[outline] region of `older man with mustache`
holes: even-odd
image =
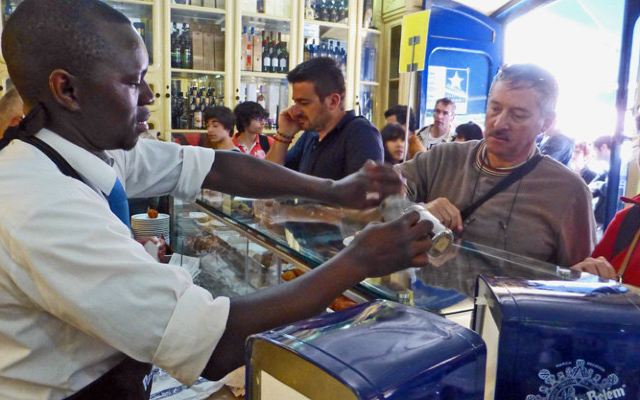
[[[542,156],[534,143],[536,136],[550,127],[555,119],[555,108],[558,90],[556,81],[548,72],[534,65],[512,65],[502,69],[495,78],[490,89],[486,115],[484,140],[443,144],[397,167],[407,180],[407,192],[412,200],[426,203],[425,207],[462,238],[540,260],[562,265],[573,265],[589,255],[595,242],[595,228],[590,192],[579,176],[548,156]],[[498,190],[491,191],[508,176],[511,182]]]

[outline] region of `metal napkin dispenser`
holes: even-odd
[[[488,278],[481,275],[478,280],[476,302],[472,326],[485,340],[487,347],[487,378],[485,399],[555,400],[640,399],[640,297],[614,282],[584,281],[543,281],[501,278]]]
[[[253,336],[248,341],[246,357],[247,373],[247,398],[264,400],[307,399],[347,400],[352,399],[482,399],[484,381],[485,347],[479,336],[474,332],[426,311],[392,302],[380,300],[362,304],[341,312],[324,314],[317,317]]]

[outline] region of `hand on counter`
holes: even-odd
[[[367,161],[363,167],[357,172],[346,177],[338,181],[333,182],[330,194],[334,197],[332,202],[346,207],[362,209],[377,206],[385,198],[393,194],[401,193],[402,187],[402,182],[398,173],[390,165],[377,164],[372,161]]]
[[[422,267],[427,265],[429,260],[427,253],[431,246],[430,232],[432,231],[432,223],[426,220],[419,220],[419,214],[412,211],[391,222],[369,225],[356,236],[353,241],[343,252],[353,259],[352,266],[362,269],[362,276],[371,277],[385,276],[398,270],[410,267]]]
[[[611,264],[603,257],[593,258],[589,257],[581,262],[571,267],[572,270],[590,273],[607,279],[617,279],[617,273]]]
[[[463,224],[460,210],[447,199],[443,197],[440,197],[428,203],[426,203],[425,208],[437,218],[447,227],[457,233],[463,232]]]

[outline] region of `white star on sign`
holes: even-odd
[[[458,71],[456,71],[454,76],[450,78],[448,78],[452,87],[455,89],[457,89],[461,90],[461,84],[464,79],[462,78],[458,75]]]

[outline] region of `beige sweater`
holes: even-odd
[[[483,204],[464,223],[463,239],[502,249],[518,254],[564,266],[570,266],[589,256],[595,244],[595,224],[591,204],[591,195],[586,185],[578,175],[548,156],[544,156],[533,171]],[[427,152],[418,154],[413,160],[397,166],[407,180],[408,195],[413,201],[426,203],[440,197],[445,197],[461,210],[486,193],[503,178],[480,171],[475,162],[476,153],[482,141],[471,141],[463,143],[444,143]]]

